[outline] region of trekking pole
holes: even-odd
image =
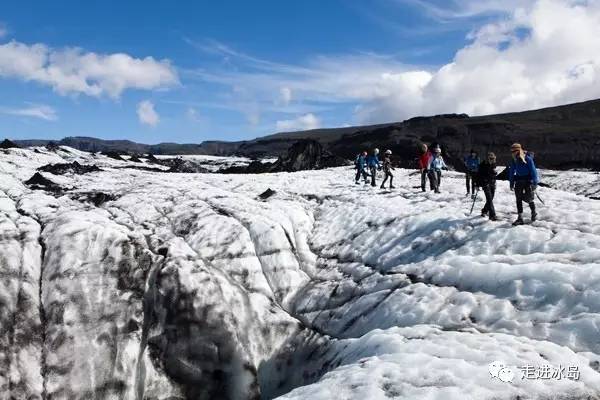
[[[542,199],[537,192],[537,191],[536,189],[535,194],[536,196],[541,203],[545,205],[545,203]]]
[[[469,215],[473,215],[472,214],[477,197],[479,191],[479,187],[477,187],[475,195],[473,200],[472,207],[471,207]]]

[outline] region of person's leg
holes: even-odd
[[[395,188],[393,185],[393,177],[394,177],[392,173],[390,172],[388,172],[390,179],[390,189]]]
[[[471,189],[472,193],[475,193],[476,189],[476,185],[474,177],[472,177],[471,182]]]
[[[470,192],[470,180],[471,176],[470,172],[467,171],[465,175],[466,179],[466,189],[468,195]]]
[[[386,182],[388,178],[388,174],[389,173],[385,172],[384,178],[380,186],[381,189],[382,187],[382,190],[385,186],[385,182]]]
[[[355,182],[358,183],[360,179],[361,173],[361,169],[357,167],[356,177],[355,178]]]
[[[515,185],[514,189],[516,200],[517,209],[518,215],[517,221],[521,223],[522,223],[522,221],[523,205],[522,205],[524,193],[524,185],[520,182],[516,182]]]
[[[525,201],[528,202],[531,212],[531,218],[532,222],[536,220],[537,216],[535,204],[534,199],[534,193],[532,189],[531,185],[526,185],[524,189],[524,193]]]
[[[441,177],[442,175],[441,170],[437,170],[439,171],[436,171],[436,181],[437,185],[436,188],[438,192],[440,191],[441,181]]]
[[[486,204],[490,219],[494,220],[496,219],[496,215],[495,208],[493,203],[493,199],[495,194],[495,186],[493,185],[486,185],[484,189],[484,193],[486,197]]]
[[[524,193],[524,186],[517,183],[515,186],[515,193],[517,204],[517,211],[520,216],[523,212],[523,205],[522,205]]]
[[[376,186],[376,167],[370,167],[371,177],[371,184],[372,186]]]
[[[426,188],[427,172],[424,168],[421,172],[421,188],[424,193],[426,190]]]
[[[485,204],[481,211],[483,217],[489,213],[489,202],[488,198],[489,194],[489,186],[487,185],[485,185],[481,188],[485,196],[486,200]]]
[[[435,173],[433,170],[429,170],[427,174],[429,179],[430,190],[435,190],[436,184],[436,180]]]

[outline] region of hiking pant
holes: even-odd
[[[471,193],[475,193],[475,188],[476,188],[474,176],[475,176],[475,172],[470,171],[466,171],[466,186],[467,194]]]
[[[385,187],[384,186],[389,176],[390,180],[390,188],[392,187],[393,175],[391,172],[392,171],[384,171],[385,175],[385,176],[382,182],[381,187]]]
[[[421,172],[421,187],[422,191],[425,191],[426,189],[426,182],[428,174],[428,172],[426,169],[422,169]],[[430,190],[433,190],[433,187],[430,179]]]
[[[370,167],[371,177],[371,184],[372,186],[376,186],[376,179],[377,167],[373,166]]]
[[[482,187],[486,200],[485,205],[482,210],[482,214],[488,212],[490,217],[496,217],[495,206],[494,208],[493,200],[495,193],[496,186],[494,182],[483,186]]]
[[[441,183],[441,178],[442,174],[441,170],[430,170],[429,172],[430,184],[433,190],[438,191],[440,187]]]
[[[532,214],[535,214],[535,210],[534,195],[531,184],[527,181],[516,181],[515,183],[514,190],[516,198],[517,210],[518,214],[523,214],[523,202],[528,203]]]
[[[366,182],[368,175],[364,168],[357,168],[357,172],[356,175],[355,180],[357,183],[360,179],[361,175]]]

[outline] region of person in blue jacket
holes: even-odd
[[[371,176],[371,186],[376,186],[376,173],[378,169],[381,169],[379,159],[378,160],[379,149],[375,148],[372,153],[372,154],[368,156],[366,160],[367,166],[369,169]]]
[[[475,189],[476,185],[475,180],[479,168],[480,162],[477,152],[472,148],[469,156],[464,157],[464,164],[466,168],[466,184],[467,196],[472,192],[474,197],[475,194]]]
[[[509,169],[508,176],[510,184],[510,189],[514,190],[516,198],[518,217],[513,223],[513,225],[522,225],[524,222],[522,217],[523,211],[523,201],[529,204],[531,212],[531,221],[534,222],[537,216],[534,199],[535,190],[539,182],[538,173],[533,158],[523,150],[522,146],[518,143],[514,143],[511,147],[512,159],[509,165]]]
[[[428,162],[427,170],[429,171],[430,182],[432,183],[435,193],[440,193],[441,178],[442,174],[442,169],[447,169],[446,165],[441,154],[441,148],[438,146],[434,148],[434,149],[430,158]]]
[[[358,155],[355,161],[355,167],[357,170],[355,181],[356,184],[359,184],[360,177],[362,176],[365,184],[367,183],[367,179],[368,175],[365,168],[366,168],[366,163],[367,153],[368,152],[364,151]]]

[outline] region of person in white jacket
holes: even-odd
[[[440,193],[440,188],[442,172],[442,168],[448,170],[446,165],[441,154],[441,148],[438,146],[433,149],[432,156],[429,160],[427,168],[432,185],[434,189],[435,193]]]

